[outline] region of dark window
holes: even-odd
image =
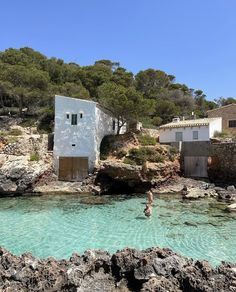
[[[193,140],[198,140],[198,131],[193,131]]]
[[[229,123],[229,128],[236,128],[236,120],[230,120]]]
[[[66,118],[69,119],[69,114],[66,114]]]
[[[71,119],[71,125],[77,125],[77,114],[72,114]]]
[[[75,145],[77,144],[72,144],[73,147],[77,146]]]
[[[113,126],[112,124],[113,130],[115,130],[116,123],[114,119],[113,121]]]
[[[176,132],[175,134],[175,138],[176,142],[183,141],[183,133],[181,132]]]
[[[83,118],[83,113],[80,113],[80,118]]]

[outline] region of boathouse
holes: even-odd
[[[102,107],[97,103],[93,101],[74,98],[61,96],[55,96],[55,115],[54,138],[54,146],[53,150],[55,167],[59,180],[72,181],[79,181],[93,171],[99,159],[100,153],[100,145],[103,138],[107,135],[116,134],[117,128],[117,120],[113,117],[111,113]],[[124,133],[126,127],[122,127],[121,133]]]

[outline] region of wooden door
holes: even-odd
[[[58,178],[59,180],[68,181],[80,181],[84,178],[88,176],[88,157],[59,157],[59,173]]]
[[[184,159],[184,172],[185,176],[190,177],[208,177],[207,169],[208,157],[202,156],[185,156]]]

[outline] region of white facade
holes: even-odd
[[[89,171],[93,170],[99,158],[100,150],[100,144],[104,136],[112,134],[116,134],[117,128],[116,120],[105,110],[102,109],[96,102],[61,96],[55,96],[55,116],[54,139],[54,150],[53,150],[55,161],[55,168],[58,169],[59,165],[59,157],[83,157],[88,158]]]
[[[211,118],[213,119],[207,118],[209,119],[203,119],[189,120],[173,122],[160,127],[160,134],[159,139],[160,143],[167,143],[183,141],[189,142],[202,141],[209,141],[214,135],[215,131],[222,132],[222,125],[221,118]]]

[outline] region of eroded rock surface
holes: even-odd
[[[97,183],[101,185],[104,191],[108,190],[114,192],[118,191],[122,192],[122,189],[124,189],[128,192],[142,192],[150,188],[163,183],[169,179],[178,176],[180,170],[178,161],[162,163],[149,163],[146,170],[144,172],[142,167],[137,165],[131,165],[120,162],[114,161],[105,161],[102,162],[98,171],[97,179]]]
[[[181,256],[173,252],[169,249],[161,249],[156,247],[141,251],[127,248],[112,255],[104,251],[99,250],[95,251],[91,250],[86,251],[83,255],[73,254],[69,260],[55,260],[54,258],[42,259],[34,258],[31,254],[27,253],[19,257],[15,256],[3,248],[0,248],[0,291],[79,291],[83,292],[106,291],[159,291],[163,292],[196,291],[212,291],[216,292],[221,291],[235,291],[236,287],[236,264],[225,263],[214,269],[207,261],[195,261]]]

